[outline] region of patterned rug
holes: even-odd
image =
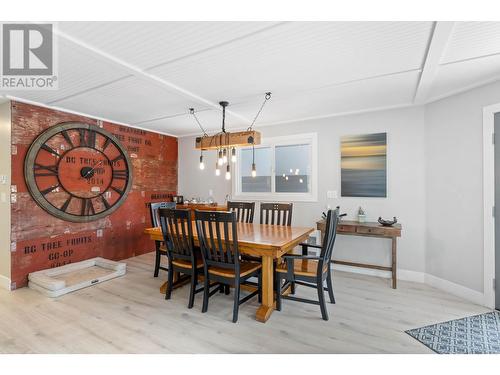
[[[496,311],[445,322],[405,331],[409,335],[422,343],[438,354],[500,354],[500,312]]]

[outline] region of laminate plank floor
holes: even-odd
[[[52,300],[33,290],[24,288],[11,292],[0,290],[0,353],[431,353],[429,349],[404,333],[408,329],[485,312],[489,310],[423,284],[400,281],[397,290],[391,289],[387,279],[342,272],[334,272],[334,286],[337,305],[328,304],[329,321],[323,321],[318,306],[284,300],[282,312],[275,311],[268,322],[264,324],[255,321],[255,313],[258,306],[257,298],[241,305],[238,324],[231,323],[233,295],[217,294],[210,299],[208,313],[201,314],[202,293],[196,295],[194,309],[187,309],[188,286],[174,290],[171,300],[166,301],[159,292],[159,287],[166,279],[166,273],[162,271],[157,279],[153,277],[154,253],[149,253],[126,260],[127,275]],[[316,299],[316,290],[298,286],[297,295]]]

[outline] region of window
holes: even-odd
[[[255,147],[255,155],[253,159],[252,147],[238,149],[238,162],[235,169],[235,177],[233,185],[233,199],[256,199],[284,201],[315,201],[317,197],[317,134],[302,134],[298,135],[263,139],[262,144]],[[252,162],[256,163],[257,177],[252,177]]]

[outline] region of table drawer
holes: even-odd
[[[384,228],[380,228],[374,227],[373,228],[369,227],[357,227],[357,228],[356,232],[362,234],[384,235],[385,235],[385,230]]]
[[[338,224],[337,229],[338,232],[348,233],[352,233],[356,232],[356,227],[351,225],[346,225]]]

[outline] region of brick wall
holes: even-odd
[[[177,190],[177,154],[178,150],[176,138],[62,112],[12,101],[12,185],[15,192],[13,196],[15,200],[11,206],[11,251],[11,278],[15,288],[26,286],[28,273],[39,270],[79,261],[98,256],[114,260],[120,260],[154,250],[154,244],[142,234],[144,228],[150,224],[149,211],[146,205],[150,202],[168,200]],[[66,121],[76,121],[102,127],[116,136],[127,150],[133,165],[133,186],[124,204],[110,215],[102,219],[87,223],[74,223],[61,220],[47,213],[34,202],[27,189],[23,173],[25,155],[32,141],[47,128]]]

